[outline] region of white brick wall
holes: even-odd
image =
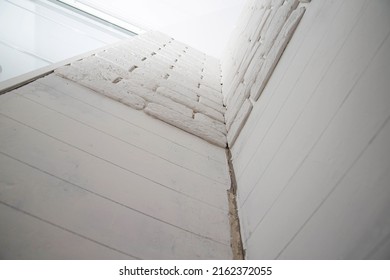
[[[249,1],[241,16],[241,20],[223,62],[223,77],[222,75],[224,99],[227,106],[227,112],[225,116],[225,120],[228,132],[228,144],[232,148],[248,116],[253,105],[258,99],[262,92],[279,60],[279,59],[292,36],[305,11],[305,7],[299,5],[299,0],[275,0],[273,1]]]
[[[143,110],[150,115],[182,129],[220,147],[226,147],[226,131],[223,130],[225,109],[222,102],[219,61],[195,50],[160,33],[152,32],[137,37],[105,51],[55,70],[55,74],[78,83],[115,100],[127,105],[134,109]],[[193,118],[199,112],[214,120],[212,122],[203,118]]]

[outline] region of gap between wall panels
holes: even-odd
[[[231,181],[231,186],[228,191],[229,211],[229,219],[231,231],[231,244],[233,255],[233,259],[238,260],[245,260],[245,251],[243,245],[241,233],[240,222],[238,212],[236,194],[237,196],[237,184],[234,170],[232,162],[232,156],[229,148],[226,148],[226,156],[228,164],[229,169],[229,173]]]

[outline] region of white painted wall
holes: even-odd
[[[228,259],[232,258],[228,215],[227,190],[230,186],[225,150],[122,104],[70,81],[53,74],[0,96],[0,259]]]
[[[220,58],[243,7],[246,1],[238,0],[142,0],[123,0],[101,1],[80,0],[79,2],[90,6],[147,30],[151,29],[160,31],[166,33],[174,38],[217,58]]]
[[[238,184],[238,201],[243,237],[248,259],[351,259],[390,258],[390,253],[390,171],[390,97],[389,93],[390,53],[390,2],[383,0],[367,1],[363,0],[333,1],[312,0],[299,26],[281,58],[273,74],[232,149],[233,161]]]

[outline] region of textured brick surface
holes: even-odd
[[[248,2],[237,33],[229,53],[222,67],[220,61],[158,32],[149,32],[124,41],[111,48],[56,70],[56,74],[71,80],[135,109],[141,110],[145,108],[146,112],[154,117],[178,127],[207,141],[224,147],[226,143],[225,135],[228,130],[229,146],[234,144],[254,104],[261,94],[305,11],[304,7],[299,6],[299,0],[274,0],[268,1]]]
[[[222,133],[217,130],[208,123],[201,120],[196,120],[191,117],[187,117],[181,115],[175,111],[154,103],[149,103],[145,109],[145,112],[150,115],[166,122],[177,127],[202,138],[211,143],[221,147],[226,147],[226,136]]]
[[[293,11],[291,15],[276,39],[276,41],[257,77],[254,85],[251,90],[251,96],[256,102],[259,97],[266,84],[278,62],[286,46],[297,26],[305,11],[305,7],[302,7],[297,10]]]
[[[227,138],[228,140],[229,146],[233,146],[235,141],[238,137],[239,133],[244,125],[253,107],[252,103],[247,99],[244,103],[240,108],[240,110],[237,115],[228,132]]]
[[[300,21],[305,11],[305,7],[299,6],[300,1],[296,0],[275,0],[271,1],[264,1],[248,2],[247,6],[244,10],[230,49],[227,56],[223,60],[222,75],[224,101],[227,108],[225,116],[226,125],[229,132],[228,137],[230,137],[229,146],[233,145],[234,141],[242,129],[243,125],[238,125],[235,123],[242,123],[242,110],[247,111],[249,101],[253,106],[259,98],[289,41]],[[241,119],[236,122],[236,117]],[[247,107],[242,109],[242,105]]]
[[[224,124],[209,117],[208,116],[201,113],[197,113],[194,115],[194,119],[200,122],[202,122],[206,124],[211,127],[212,127],[226,135],[227,133],[225,124]]]
[[[205,97],[201,96],[200,98],[199,96],[199,102],[204,105],[213,109],[214,109],[223,114],[226,112],[226,108],[223,106],[219,104],[218,104],[211,100]]]
[[[80,84],[123,104],[135,109],[141,110],[145,108],[146,113],[195,135],[207,141],[222,147],[226,147],[226,131],[224,123],[224,114],[226,110],[223,105],[221,91],[221,70],[219,60],[210,57],[186,45],[158,32],[151,32],[126,40],[107,50],[55,70],[56,74]]]

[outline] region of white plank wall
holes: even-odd
[[[273,74],[232,149],[233,163],[237,177],[239,209],[244,243],[248,259],[344,259],[389,258],[390,214],[390,132],[390,97],[389,93],[390,53],[390,2],[383,0],[368,1],[364,0],[330,1],[312,0],[293,37],[281,58]]]
[[[51,74],[28,85],[0,96],[0,249],[0,258],[11,259],[80,259],[121,259],[227,259],[232,258],[228,214],[227,191],[230,187],[229,174],[224,150],[196,137],[74,83]]]

